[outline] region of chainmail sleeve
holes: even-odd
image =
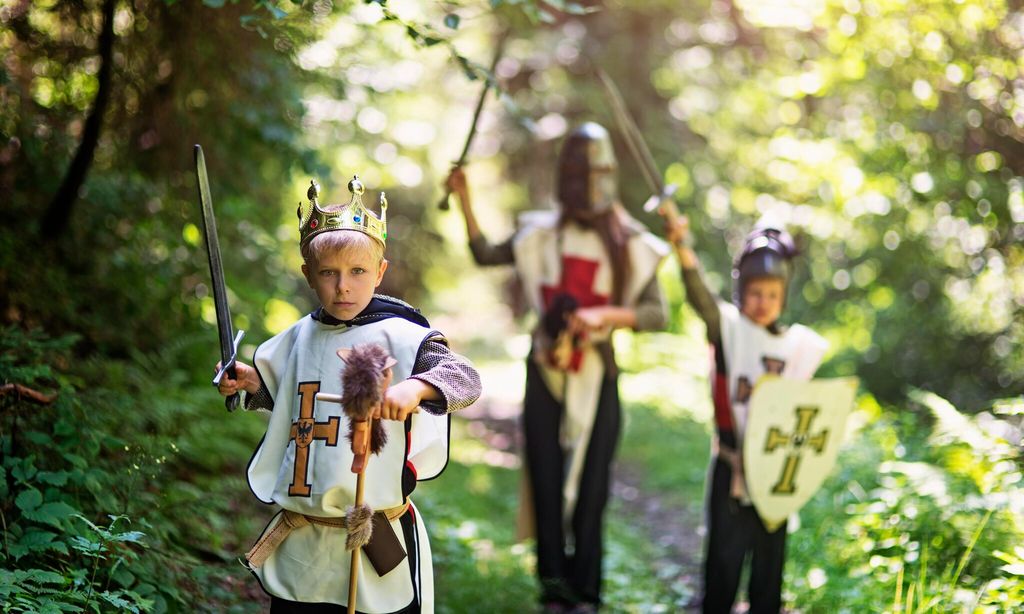
[[[708,288],[703,278],[703,274],[699,268],[685,269],[681,271],[686,294],[686,299],[706,324],[707,338],[710,343],[717,346],[721,340],[721,317],[717,301]]]
[[[256,410],[261,410],[272,411],[274,407],[274,401],[266,387],[262,384],[261,380],[261,385],[258,391],[253,394],[246,393],[244,403],[244,408],[251,411]]]
[[[470,250],[476,263],[482,266],[488,266],[514,264],[514,259],[513,244],[514,236],[498,244],[491,244],[484,236],[479,236],[474,239],[471,239],[469,243]]]
[[[451,351],[444,336],[436,335],[425,340],[420,348],[410,377],[418,379],[432,386],[438,390],[443,399],[436,401],[422,401],[421,406],[428,412],[437,415],[444,415],[467,407],[478,399],[482,390],[479,375],[467,359]]]

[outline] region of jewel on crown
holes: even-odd
[[[302,202],[298,205],[297,214],[299,219],[300,245],[303,245],[315,236],[324,232],[339,230],[354,230],[362,232],[377,240],[382,244],[386,244],[387,233],[386,224],[387,201],[384,192],[380,192],[379,201],[380,213],[379,217],[364,206],[361,198],[365,189],[357,175],[347,184],[351,195],[350,201],[342,207],[330,205],[326,211],[319,205],[320,185],[315,179],[312,180],[306,194],[310,204],[304,215]]]

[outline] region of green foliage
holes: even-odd
[[[0,598],[11,611],[104,611],[111,607],[132,612],[151,611],[154,602],[138,592],[138,582],[129,570],[139,558],[144,534],[138,531],[121,531],[115,526],[126,517],[111,515],[109,525],[95,523],[79,513],[98,490],[110,487],[114,477],[85,461],[90,449],[88,438],[77,432],[82,423],[74,418],[82,409],[78,403],[66,400],[74,392],[67,380],[49,367],[52,362],[63,362],[75,339],[68,337],[51,341],[38,332],[26,333],[10,328],[0,333],[0,344],[4,349],[0,370],[0,381],[17,383],[30,387],[58,387],[57,400],[40,411],[28,400],[7,395],[1,408],[0,448],[4,458],[0,470],[0,515],[3,519],[3,548],[0,552]]]
[[[1024,390],[1021,347],[1023,204],[1021,198],[1021,142],[1016,59],[1024,42],[1011,25],[1020,19],[1019,7],[999,2],[848,2],[833,0],[784,10],[762,3],[618,2],[612,8],[557,28],[531,30],[532,49],[504,76],[505,98],[533,123],[510,117],[501,141],[509,176],[530,188],[527,203],[544,203],[552,191],[537,178],[549,181],[557,154],[558,137],[568,125],[589,119],[616,124],[588,65],[598,63],[617,83],[668,181],[678,184],[680,205],[691,218],[699,251],[715,287],[728,296],[730,258],[757,217],[768,212],[797,232],[804,248],[785,318],[814,326],[832,341],[835,353],[826,374],[858,374],[884,402],[899,403],[907,385],[933,390],[971,412],[985,408],[994,396],[1015,396]],[[661,222],[637,210],[650,194],[626,147],[619,147],[623,202],[637,215],[657,228]]]
[[[514,611],[525,603],[534,603],[537,598],[532,572],[533,564],[532,549],[526,544],[515,544],[515,524],[509,520],[516,516],[518,473],[506,468],[492,467],[479,463],[470,465],[452,461],[439,484],[427,484],[416,492],[415,499],[421,508],[431,536],[431,545],[435,571],[435,594],[443,597],[438,600],[438,611],[455,613],[471,611],[483,604],[495,611]]]
[[[456,418],[454,422],[458,447],[442,478],[436,483],[429,483],[413,495],[426,520],[430,533],[436,580],[435,592],[439,597],[438,610],[442,612],[476,612],[484,603],[489,612],[516,612],[529,608],[538,598],[534,569],[536,565],[532,541],[516,542],[516,522],[521,475],[519,469],[505,466],[479,442],[484,429]],[[636,531],[637,515],[629,506],[615,505],[608,512],[608,537],[606,541],[604,600],[612,612],[670,611],[686,602],[690,594],[673,580],[678,567],[655,564],[655,557],[661,554],[646,533]]]
[[[0,601],[11,604],[12,611],[177,611],[194,602],[219,603],[213,585],[208,599],[192,593],[205,590],[195,584],[192,574],[201,572],[212,562],[222,566],[243,549],[240,540],[251,538],[264,520],[256,513],[246,515],[252,522],[234,523],[238,499],[248,494],[237,465],[229,471],[236,479],[222,480],[225,462],[243,463],[262,426],[249,420],[224,421],[215,391],[188,387],[195,376],[176,367],[196,345],[186,341],[166,347],[163,354],[136,355],[133,363],[86,361],[74,365],[74,376],[63,373],[49,365],[69,366],[74,338],[49,339],[40,333],[7,328],[0,335],[3,359],[0,363],[0,381],[14,382],[42,391],[57,390],[54,403],[42,407],[26,397],[5,396],[0,411],[0,514],[4,518],[0,556]],[[219,582],[245,575],[243,568],[218,571]],[[226,494],[210,498],[202,489]],[[201,434],[218,445],[203,445]]]
[[[962,414],[936,395],[915,392],[915,398],[931,411],[928,417],[906,410],[897,421],[874,412],[851,446],[840,455],[838,473],[801,513],[806,525],[790,539],[792,583],[796,603],[825,611],[837,608],[871,608],[887,602],[896,611],[1000,611],[1007,605],[1021,606],[1019,571],[1007,563],[1002,544],[1019,543],[1024,535],[1021,512],[1024,508],[1019,451],[1006,443],[994,422],[982,429],[978,418]],[[936,419],[929,437],[921,437],[921,420]],[[870,415],[873,401],[867,399],[864,406]]]

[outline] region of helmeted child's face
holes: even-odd
[[[363,311],[372,299],[376,288],[380,285],[388,262],[366,247],[353,246],[351,248],[327,251],[311,262],[302,266],[303,272],[310,286],[315,292],[324,310],[332,316],[340,320],[350,320]]]
[[[747,281],[744,287],[742,299],[741,313],[756,324],[763,327],[769,326],[778,320],[781,314],[785,297],[785,285],[782,279],[775,277],[757,277]]]

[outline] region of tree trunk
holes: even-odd
[[[102,9],[102,27],[98,42],[101,64],[98,76],[98,88],[93,107],[85,124],[81,143],[57,192],[51,201],[42,219],[39,231],[43,240],[55,240],[66,230],[73,207],[78,197],[78,193],[88,174],[100,136],[103,118],[110,96],[114,34],[113,25],[116,0],[105,0]]]

